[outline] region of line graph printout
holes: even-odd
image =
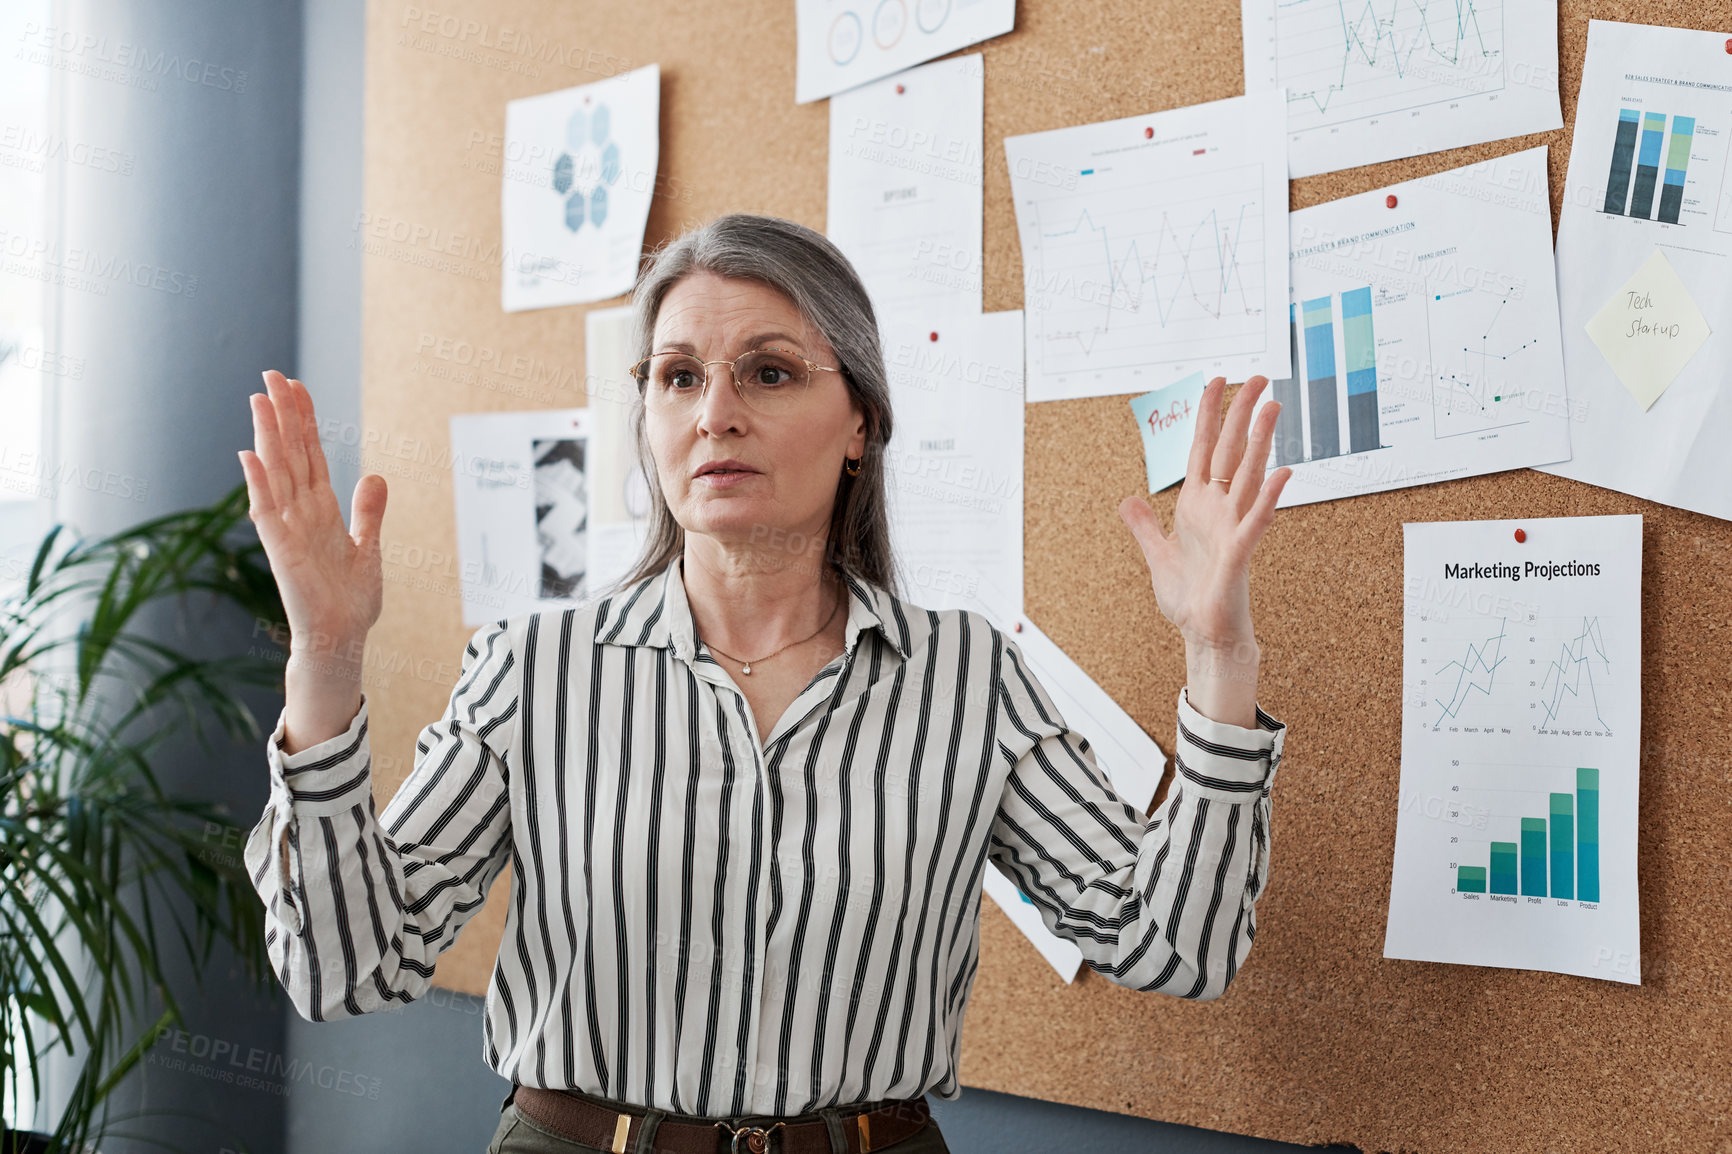
[[[1293,371],[1272,378],[1262,403],[1281,403],[1270,467],[1294,468],[1280,505],[1295,505],[1564,460],[1570,453],[1568,411],[1554,281],[1544,146],[1294,212],[1290,217],[1292,298],[1287,317]]]
[[[1732,519],[1732,391],[1732,129],[1732,57],[1726,53],[1727,34],[1591,20],[1558,229],[1556,259],[1564,349],[1572,400],[1583,416],[1572,428],[1572,458],[1545,471],[1725,519]],[[1709,334],[1658,396],[1637,400],[1590,336],[1586,326],[1606,307],[1658,249],[1710,330]]]
[[[1028,402],[1139,393],[1196,370],[1238,381],[1258,372],[1272,377],[1287,372],[1289,353],[1286,324],[1287,183],[1279,93],[1263,93],[1129,118],[1004,139],[1024,264]]]
[[[1401,783],[1385,957],[1545,970],[1640,983],[1636,867],[1639,741],[1641,517],[1631,515],[1503,521],[1412,523],[1405,527],[1404,644]]]
[[[1243,39],[1247,92],[1285,89],[1291,175],[1297,177],[1562,127],[1557,81],[1557,0],[1242,0]]]

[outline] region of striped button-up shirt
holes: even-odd
[[[1176,780],[1148,818],[1115,794],[1085,736],[1069,729],[1009,635],[975,612],[926,610],[852,577],[843,653],[817,673],[762,741],[746,698],[695,634],[679,561],[593,605],[509,617],[474,632],[444,716],[420,731],[413,771],[379,815],[372,804],[366,699],[344,734],[287,755],[281,717],[267,745],[272,795],[244,853],[268,914],[268,955],[299,1013],[313,1021],[351,1016],[410,1001],[428,990],[437,960],[510,863],[510,906],[486,1002],[484,1060],[505,1078],[694,1115],[787,1114],[890,1097],[957,1097],[961,1026],[978,964],[982,873],[990,861],[1023,890],[1053,932],[1077,943],[1090,967],[1125,987],[1207,999],[1222,993],[1254,938],[1254,904],[1268,877],[1270,788],[1285,729],[1259,710],[1255,730],[1206,720],[1180,695]]]

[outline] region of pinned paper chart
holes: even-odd
[[[1252,374],[1285,375],[1289,356],[1286,326],[1287,183],[1281,95],[1273,91],[1142,116],[1004,139],[1024,267],[1029,402],[1145,392],[1193,371],[1240,381]]]
[[[1630,515],[1405,525],[1404,664],[1400,803],[1384,956],[1394,958],[1545,970],[1630,983],[1640,983],[1636,864],[1641,672],[1641,517]]]
[[[1553,278],[1545,148],[1541,147],[1292,213],[1292,300],[1286,315],[1293,370],[1272,380],[1263,402],[1281,402],[1270,466],[1294,469],[1279,503],[1289,506],[1563,460],[1570,452],[1568,408]]]
[[[1732,62],[1725,33],[1592,21],[1557,236],[1556,266],[1570,403],[1581,419],[1572,424],[1572,458],[1545,471],[1718,517],[1732,519],[1732,387],[1732,167]]]
[[[1020,349],[1022,313],[1013,312],[881,317],[884,355],[895,422],[884,456],[892,544],[911,601],[930,609],[961,608],[983,613],[1001,629],[1009,629],[1021,614],[1023,597],[1024,413]]]
[[[1015,0],[796,0],[796,103],[807,103],[880,78],[1013,30],[1015,17]]]
[[[1246,91],[1285,90],[1291,173],[1294,178],[1562,127],[1557,82],[1557,3],[1549,0],[1241,0]]]
[[[981,310],[984,68],[979,53],[925,65],[832,98],[830,103],[829,168],[826,233],[850,261],[866,286],[877,315],[928,308]]]
[[[507,102],[501,205],[503,263],[502,308],[507,312],[609,299],[629,291],[636,277],[659,158],[659,66],[650,65],[593,83]]]
[[[588,409],[571,409],[452,414],[450,428],[459,571],[464,625],[480,625],[520,613],[573,606],[584,599],[588,589],[588,531],[589,510]]]
[[[648,478],[638,462],[630,415],[637,387],[627,371],[635,356],[630,341],[633,311],[628,305],[616,308],[588,310],[584,317],[588,446],[589,517],[587,527],[587,570],[584,591],[591,597],[629,574],[647,539],[651,501]]]

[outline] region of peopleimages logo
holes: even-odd
[[[106,296],[109,284],[123,283],[186,298],[195,296],[200,284],[196,275],[154,263],[80,246],[66,246],[43,237],[16,232],[0,227],[0,253],[6,272],[64,285],[78,290]]]
[[[18,58],[33,63],[52,65],[68,71],[124,81],[154,91],[156,77],[169,77],[192,84],[240,94],[247,90],[248,72],[172,51],[96,35],[75,29],[26,21],[19,36],[23,46]]]
[[[283,1054],[200,1033],[165,1027],[157,1033],[147,1060],[150,1065],[243,1087],[287,1096],[297,1084],[377,1101],[383,1081],[345,1068],[291,1058]]]

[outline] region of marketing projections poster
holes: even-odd
[[[1405,525],[1403,706],[1400,798],[1385,948],[1385,957],[1552,971],[1627,983],[1640,983],[1637,865],[1641,658],[1641,516],[1416,523]]]

